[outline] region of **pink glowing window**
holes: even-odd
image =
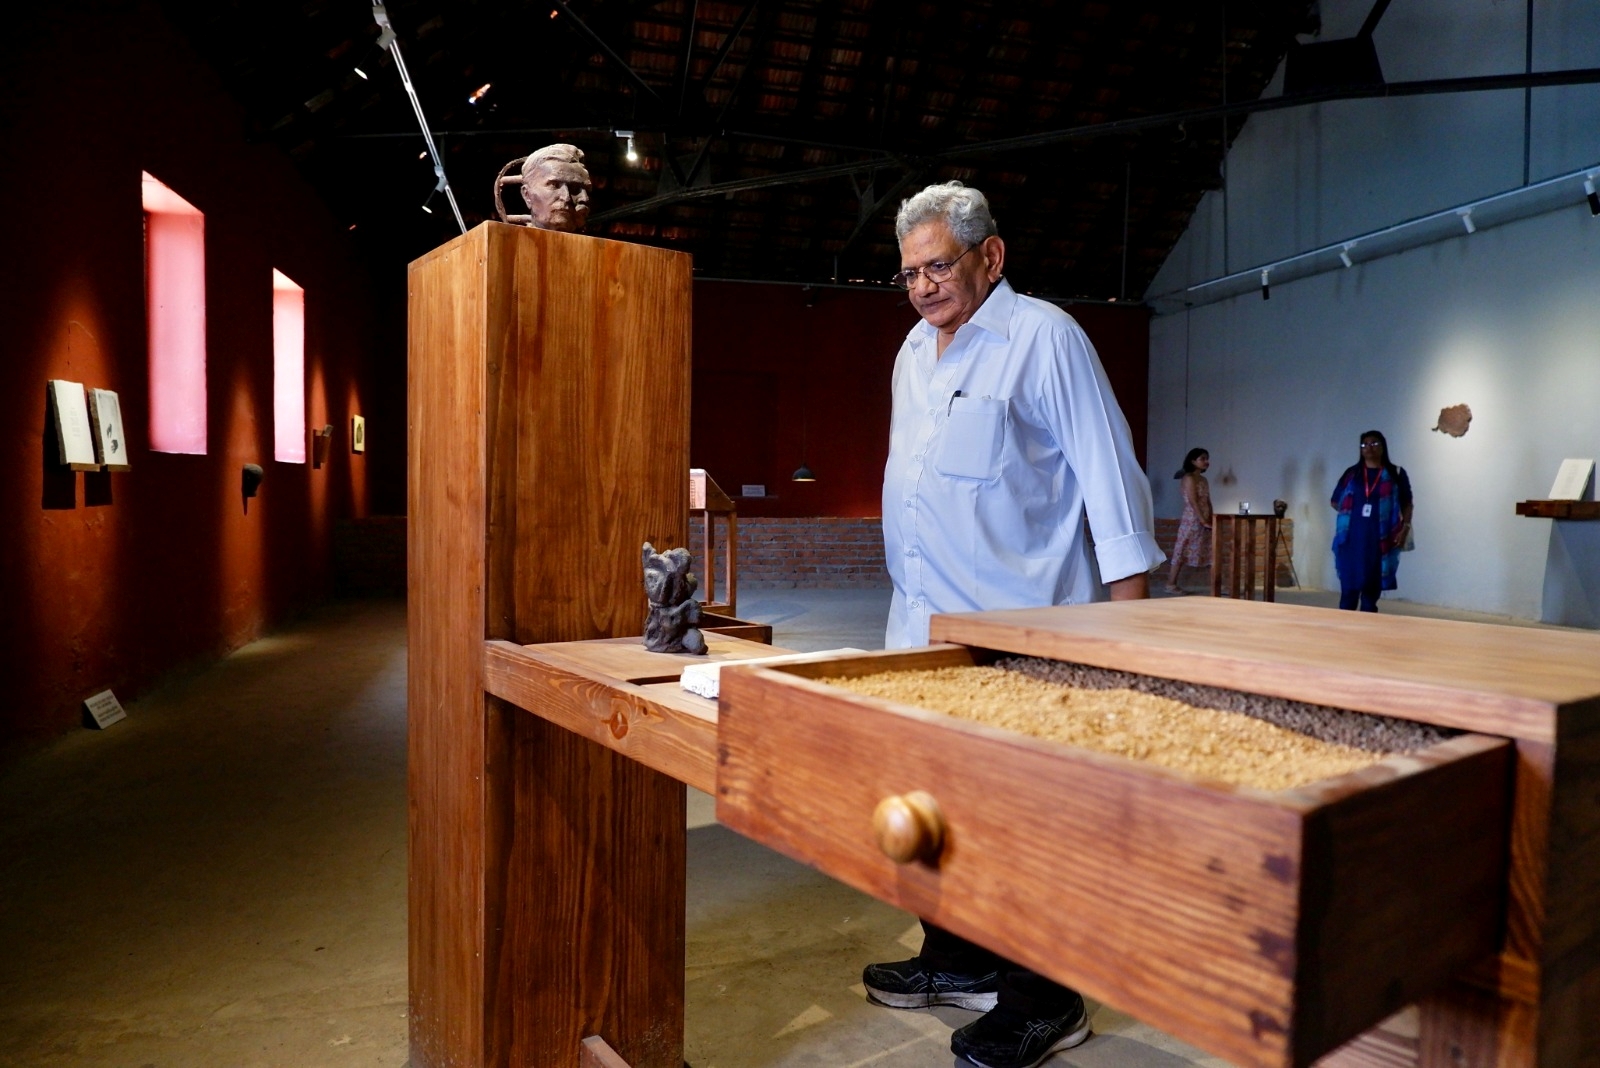
[[[273,274],[273,314],[275,459],[279,461],[305,463],[307,451],[305,405],[304,289],[275,268]]]
[[[149,428],[151,448],[158,452],[204,454],[207,446],[205,260],[203,214],[156,178],[145,172],[142,177],[146,256],[146,291],[150,392]]]

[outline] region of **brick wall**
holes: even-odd
[[[1289,560],[1294,546],[1294,527],[1292,518],[1284,518],[1280,523],[1281,541],[1278,547],[1277,573],[1276,584],[1280,586],[1290,586],[1294,584]],[[1156,523],[1156,536],[1158,545],[1171,557],[1179,523],[1178,519],[1157,518]],[[1187,587],[1192,589],[1209,584],[1209,570],[1200,575],[1192,570],[1186,570],[1181,582]],[[1256,547],[1256,563],[1257,587],[1259,592],[1261,577],[1265,571],[1266,542],[1264,538],[1259,538]],[[1166,568],[1170,565],[1163,565],[1161,581],[1165,581]],[[1223,578],[1224,592],[1228,591],[1227,575]],[[1209,548],[1205,557],[1209,562]]]
[[[854,588],[888,587],[889,581],[884,560],[881,521],[878,517],[826,517],[780,518],[740,517],[738,523],[739,542],[737,547],[739,588],[785,588],[789,587]],[[698,518],[691,518],[691,552],[695,555],[696,571],[704,573],[702,524]],[[720,598],[726,590],[726,578],[721,565],[727,523],[717,523],[717,593]]]

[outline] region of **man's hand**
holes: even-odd
[[[1149,589],[1148,574],[1140,573],[1107,584],[1112,601],[1144,599],[1149,597]]]

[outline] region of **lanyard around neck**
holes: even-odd
[[[1369,469],[1363,466],[1362,475],[1365,492],[1369,499],[1381,484],[1384,469],[1380,467],[1375,469]],[[1376,477],[1372,480],[1368,481],[1368,470],[1375,471]]]

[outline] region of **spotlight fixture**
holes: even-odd
[[[1468,234],[1472,234],[1476,232],[1476,227],[1472,218],[1472,208],[1458,209],[1458,214],[1462,220],[1465,229]]]
[[[638,158],[634,142],[634,135],[632,130],[615,130],[614,133],[617,138],[625,140],[626,144],[625,158],[630,162],[637,162]]]
[[[1347,243],[1341,249],[1339,253],[1339,257],[1344,267],[1349,268],[1353,267],[1353,261],[1350,255],[1350,251],[1354,247],[1353,243]]]
[[[795,471],[792,477],[792,481],[799,482],[816,482],[816,477],[807,464],[802,462],[801,466]]]
[[[1270,268],[1261,270],[1260,282],[1261,284],[1261,295],[1263,300],[1270,300]]]
[[[492,83],[484,83],[470,94],[468,98],[468,103],[472,105],[476,105],[490,89]]]
[[[1589,175],[1584,182],[1584,189],[1592,216],[1600,216],[1600,194],[1597,194],[1594,175]]]
[[[352,67],[354,73],[364,80],[369,80],[368,76],[360,67]]]
[[[433,198],[437,191],[437,187],[429,192],[427,197],[421,206],[423,212],[431,215],[433,212],[430,205]]]

